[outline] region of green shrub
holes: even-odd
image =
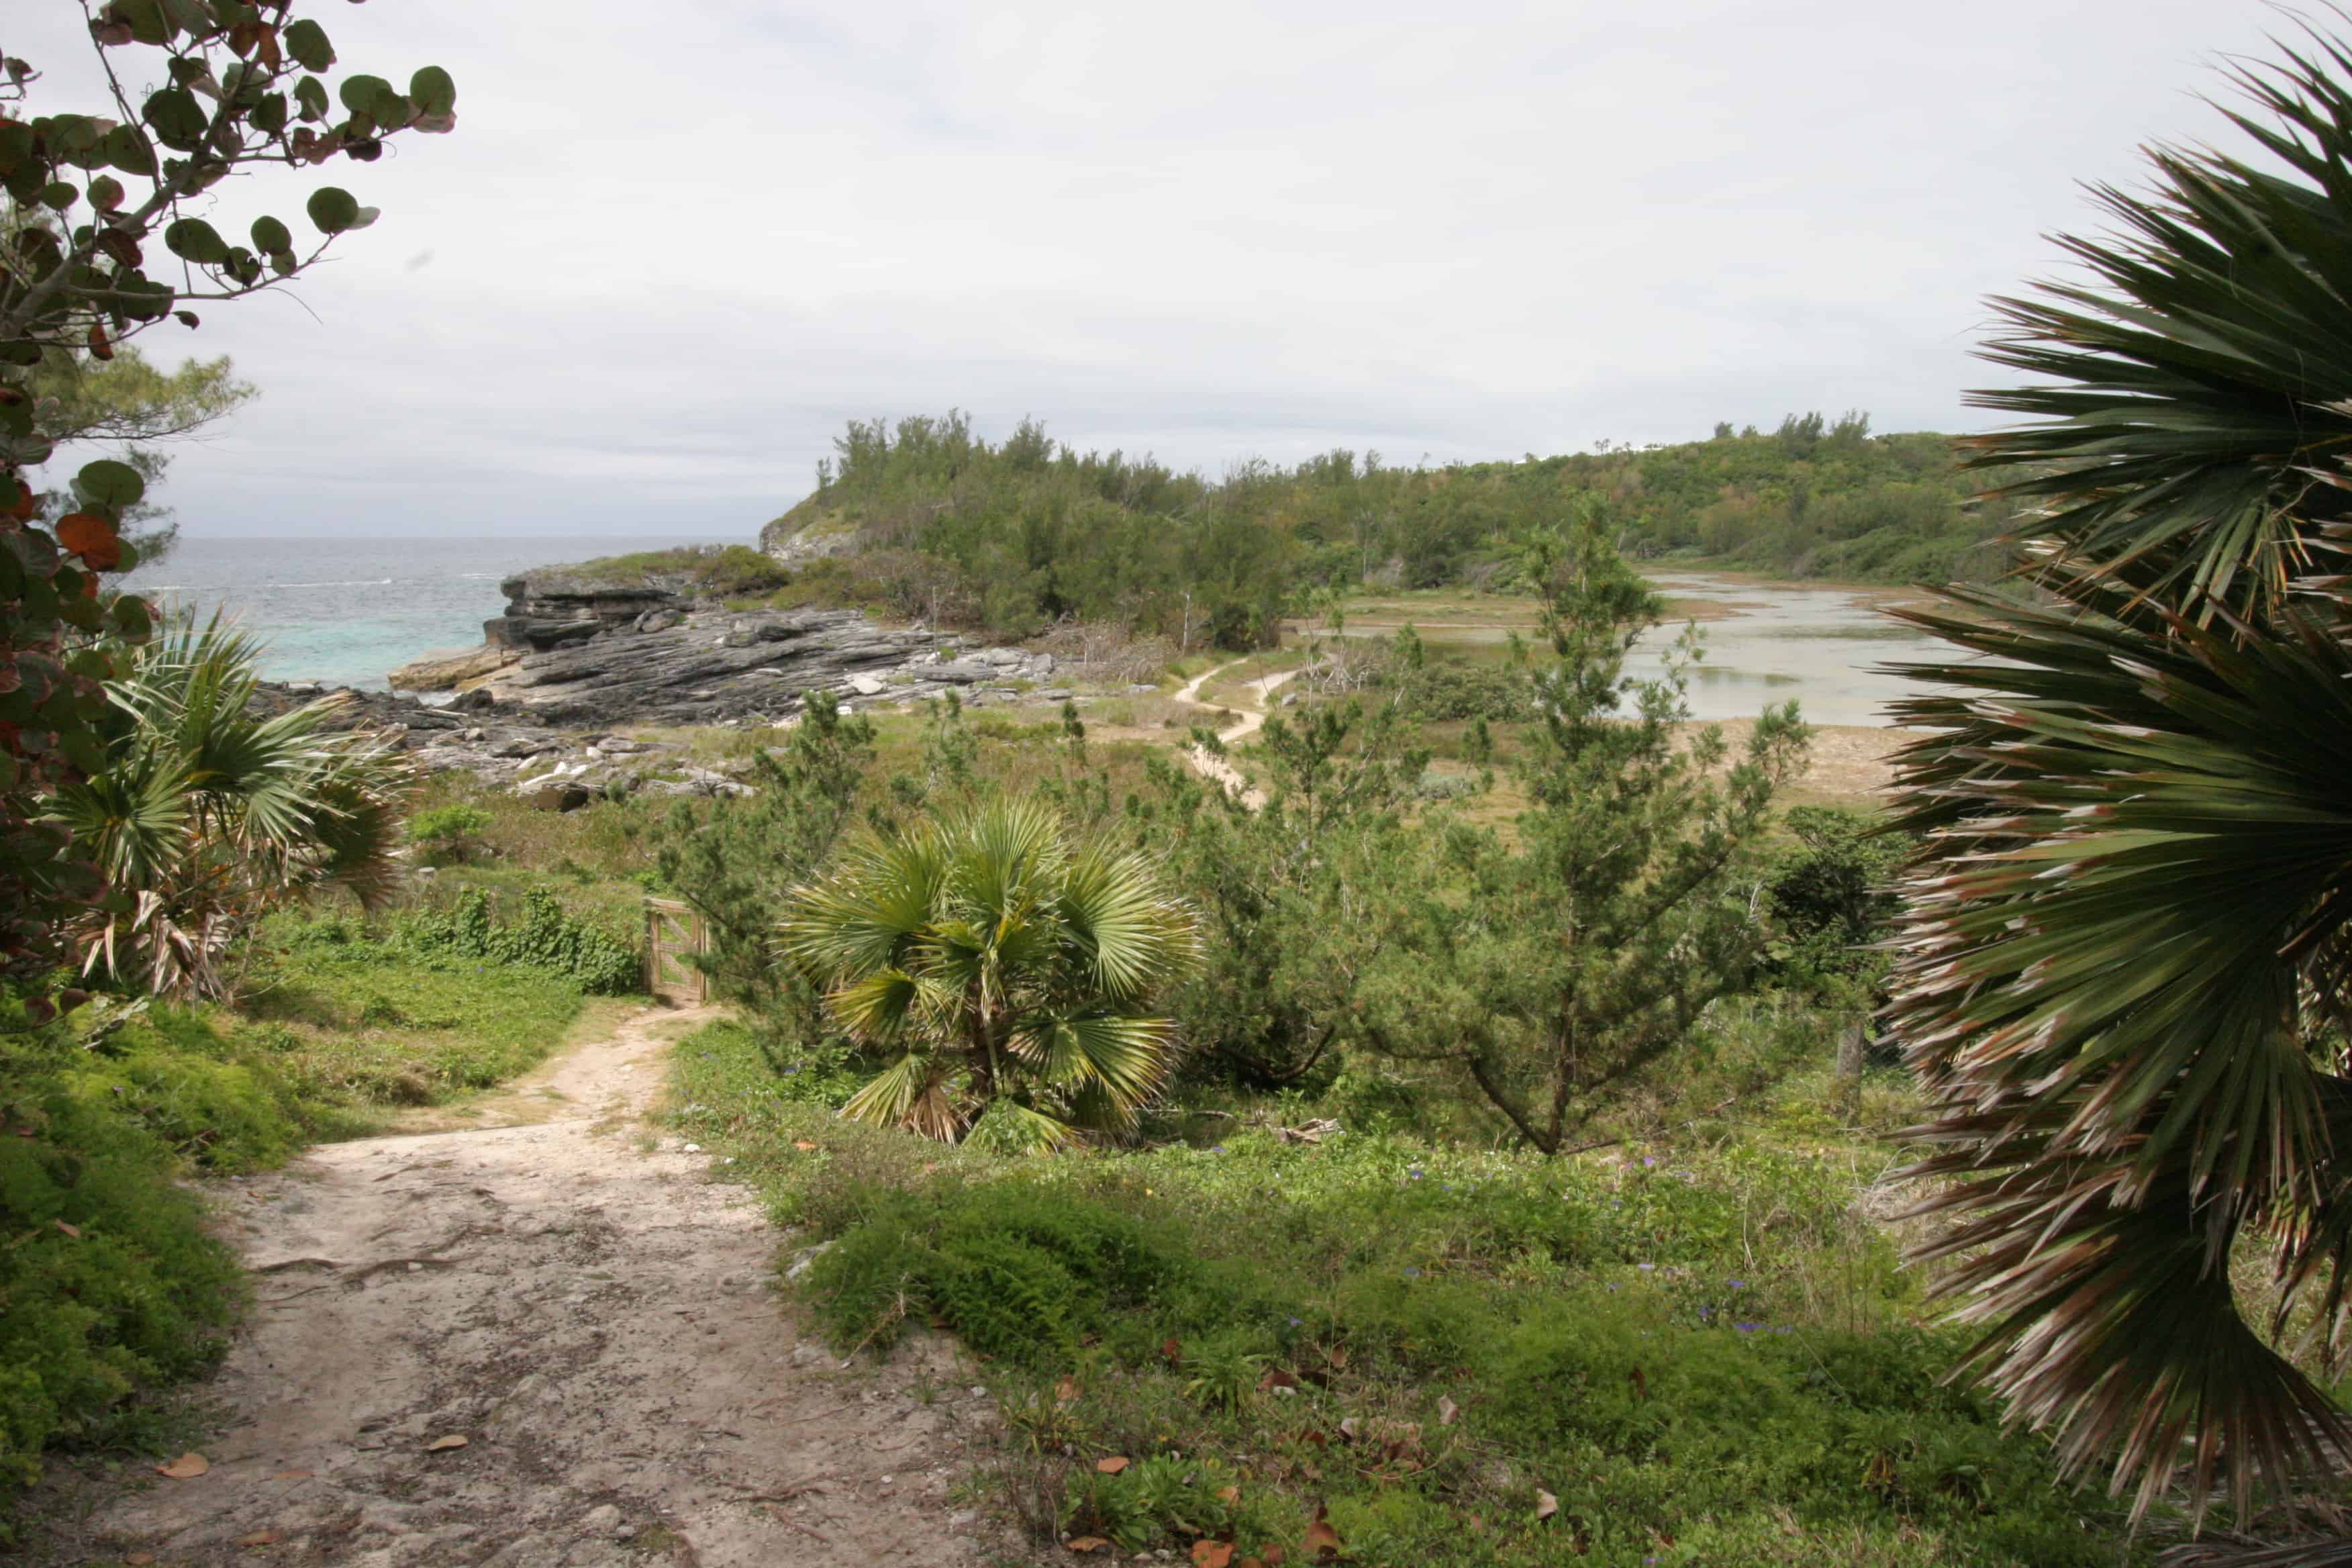
[[[981,1354],[1044,1367],[1058,1363],[1076,1347],[1081,1304],[1080,1284],[1055,1254],[1012,1236],[982,1229],[949,1237],[929,1271],[929,1300],[939,1315]]]
[[[599,558],[576,565],[555,569],[563,575],[601,584],[618,586],[644,585],[669,592],[727,597],[770,592],[791,583],[791,574],[782,563],[755,548],[740,545],[690,545]]]
[[[1036,1248],[1052,1258],[1095,1298],[1108,1305],[1126,1306],[1143,1301],[1179,1280],[1188,1270],[1189,1260],[1150,1232],[1138,1216],[1097,1203],[1076,1200],[1067,1193],[1010,1180],[962,1198],[950,1209],[942,1228],[950,1247],[1000,1236]]]
[[[811,1268],[805,1289],[819,1325],[833,1342],[846,1350],[865,1344],[886,1348],[895,1343],[910,1320],[919,1323],[929,1309],[931,1277],[937,1266],[933,1253],[921,1238],[911,1205],[891,1202],[850,1233],[836,1238]]]
[[[413,843],[446,842],[478,836],[489,826],[492,819],[488,811],[471,803],[457,802],[418,813],[408,821],[408,837]]]
[[[404,916],[394,928],[397,942],[419,952],[486,958],[501,963],[541,968],[570,976],[589,994],[616,995],[635,993],[643,987],[642,958],[635,948],[599,928],[567,913],[546,889],[534,886],[526,895],[523,920],[515,925],[501,925],[492,919],[487,894],[469,889],[447,913],[418,912]]]
[[[479,805],[461,801],[426,809],[410,817],[406,835],[411,843],[421,847],[425,863],[436,867],[463,864],[472,859],[482,850],[481,837],[494,822],[490,813]]]
[[[1535,690],[1527,670],[1510,665],[1434,659],[1402,672],[1401,680],[1402,706],[1414,717],[1433,723],[1484,720],[1493,722],[1525,722],[1536,717]]]
[[[908,1317],[936,1316],[982,1353],[1036,1367],[1055,1364],[1070,1353],[1082,1335],[1100,1332],[1113,1312],[1133,1308],[1185,1279],[1190,1262],[1152,1238],[1136,1216],[1070,1194],[1007,1182],[950,1194],[941,1204],[877,1194],[868,1218],[831,1247],[811,1270],[809,1290],[831,1338],[845,1349],[862,1343],[888,1344]]]
[[[296,1094],[281,1077],[261,1063],[211,1060],[167,1049],[134,1053],[114,1061],[99,1060],[66,1070],[59,1080],[64,1091],[83,1101],[103,1103],[112,1114],[129,1119],[146,1128],[174,1152],[215,1171],[243,1172],[276,1164],[299,1150],[307,1141],[305,1128],[289,1108]]]

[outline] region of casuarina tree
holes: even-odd
[[[1624,668],[1634,643],[1656,625],[1661,604],[1612,546],[1600,510],[1588,507],[1566,528],[1536,540],[1526,569],[1543,594],[1552,658],[1532,679],[1538,716],[1517,771],[1529,801],[1510,838],[1454,826],[1435,847],[1444,862],[1399,880],[1398,894],[1359,989],[1357,1026],[1364,1042],[1391,1057],[1436,1064],[1475,1090],[1521,1142],[1549,1155],[1563,1152],[1622,1089],[1685,1045],[1707,1005],[1745,981],[1768,935],[1757,893],[1774,792],[1801,766],[1809,737],[1792,702],[1762,714],[1737,756],[1717,727],[1685,729],[1687,639],[1661,679],[1638,679]]]

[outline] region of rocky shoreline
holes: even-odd
[[[685,765],[667,742],[618,734],[623,728],[763,727],[794,722],[809,693],[826,691],[848,709],[908,704],[954,690],[966,705],[1063,701],[1072,690],[1052,685],[1054,657],[1011,647],[974,647],[957,634],[882,626],[858,610],[739,611],[654,580],[599,580],[590,568],[536,569],[506,581],[507,613],[486,623],[485,647],[457,658],[416,661],[391,674],[392,692],[341,691],[336,727],[375,731],[428,771],[463,769],[551,809],[569,809],[599,796],[645,790],[672,794],[723,794],[742,788],[724,773]],[[329,695],[314,683],[271,683],[262,700],[284,708]],[[452,700],[429,703],[415,693],[446,691]]]
[[[689,596],[655,579],[602,580],[584,568],[549,568],[519,574],[501,585],[509,599],[505,614],[486,623],[486,647],[457,658],[419,662],[391,673],[394,689],[484,692],[550,725],[771,723],[798,712],[804,693],[824,690],[846,702],[915,700],[953,689],[977,703],[1027,695],[1054,673],[1053,657],[1006,647],[975,647],[955,634],[883,626],[856,609],[731,610],[717,599]]]

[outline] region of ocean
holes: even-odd
[[[124,586],[164,605],[188,605],[204,616],[219,608],[261,637],[263,672],[267,677],[382,689],[388,671],[425,653],[478,647],[483,622],[503,612],[500,580],[521,569],[695,542],[674,536],[640,538],[395,539],[243,539],[184,537],[162,563],[129,574]]]

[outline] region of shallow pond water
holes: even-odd
[[[1738,582],[1696,574],[1660,573],[1650,579],[1669,598],[1720,604],[1729,614],[1700,623],[1704,658],[1690,672],[1689,701],[1695,717],[1706,721],[1756,717],[1767,707],[1796,699],[1804,720],[1816,725],[1884,725],[1889,701],[1926,691],[1924,684],[1876,670],[1878,664],[1931,657],[1942,644],[1886,616],[1866,592]],[[1663,671],[1665,648],[1682,627],[1671,620],[1643,638],[1628,666],[1633,674],[1650,677]]]

